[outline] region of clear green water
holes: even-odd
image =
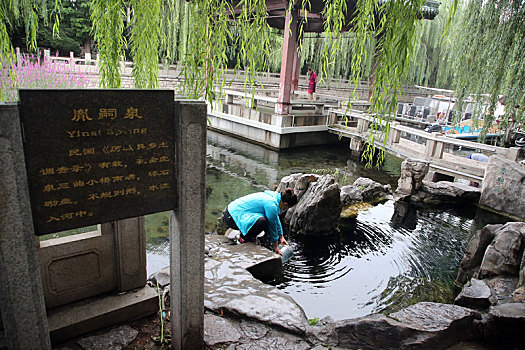
[[[328,237],[306,238],[288,233],[287,237],[296,255],[286,264],[282,275],[269,282],[293,297],[303,308],[309,318],[330,316],[336,320],[357,317],[379,312],[394,311],[420,301],[452,302],[455,295],[453,284],[466,245],[472,234],[486,224],[504,222],[504,219],[474,208],[455,208],[427,211],[410,208],[405,216],[397,217],[392,200],[359,213],[356,221]],[[341,185],[350,184],[361,176],[395,187],[399,177],[401,160],[387,154],[383,169],[367,169],[350,156],[348,144],[343,141],[338,145],[308,147],[289,150],[279,153],[214,132],[208,132],[206,188],[206,231],[213,231],[217,219],[230,201],[253,192],[274,188],[284,176],[294,173],[329,173],[335,176]],[[147,265],[148,275],[169,265],[168,213],[158,213],[146,216],[147,242]]]

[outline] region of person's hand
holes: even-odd
[[[284,255],[280,252],[279,248],[278,241],[274,241],[276,242],[273,242],[273,248],[275,253],[279,255]]]
[[[280,243],[281,245],[285,245],[289,246],[288,242],[285,240],[284,236],[281,236],[280,239]]]

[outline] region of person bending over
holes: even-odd
[[[289,245],[283,235],[283,231],[279,216],[281,210],[286,210],[297,203],[297,196],[293,193],[293,189],[288,188],[281,192],[267,191],[250,194],[237,199],[228,204],[227,208],[223,211],[223,220],[229,227],[236,230],[240,230],[241,234],[239,240],[240,243],[252,241],[263,231],[264,231],[272,245],[273,250],[278,254],[282,255],[279,249],[279,244]]]

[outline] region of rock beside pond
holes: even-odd
[[[391,193],[391,185],[383,185],[368,178],[359,177],[352,185],[343,186],[341,189],[341,195],[340,195],[343,206],[347,206],[363,202],[373,202],[384,198]]]
[[[320,176],[315,174],[311,174],[295,173],[297,174],[292,174],[283,178],[275,191],[281,192],[289,187],[294,189],[294,192],[297,196],[299,202],[308,189],[311,183],[317,182]],[[298,206],[295,206],[289,209],[288,209],[285,215],[284,220],[288,224],[290,222],[295,211]]]
[[[502,305],[507,303],[524,302],[524,287],[525,245],[525,222],[510,222],[503,225],[488,225],[478,232],[471,238],[461,264],[456,283],[463,284],[470,276],[480,280],[490,289],[489,301],[491,306]],[[465,286],[460,294],[462,300],[461,304],[470,307],[477,307],[477,303],[472,300],[468,300],[462,296],[471,293],[472,286]]]
[[[388,315],[375,314],[370,316],[336,322],[335,329],[338,335],[338,346],[344,348],[393,349],[444,349],[463,340],[473,339],[476,332],[474,320],[481,319],[481,315],[476,311],[458,306],[445,304],[423,302],[413,305],[398,312]]]
[[[328,316],[320,320],[317,324],[309,326],[307,329],[307,335],[309,340],[313,343],[320,342],[325,345],[332,347],[337,345],[338,339],[337,333],[335,329],[334,320],[329,316]]]
[[[369,208],[371,203],[378,202],[391,193],[391,185],[383,185],[368,178],[358,178],[353,185],[344,186],[340,188],[331,175],[322,175],[297,173],[283,177],[275,191],[283,191],[288,187],[292,187],[298,198],[298,204],[288,210],[284,217],[284,222],[289,224],[291,231],[307,235],[316,235],[331,234],[337,230],[339,218],[344,220],[356,218],[358,211]],[[342,207],[346,210],[341,214]]]
[[[288,188],[293,188],[296,195],[300,199],[308,189],[310,184],[317,181],[320,176],[315,174],[310,174],[296,173],[282,178],[276,190],[276,191],[281,192]]]
[[[525,240],[525,223],[515,222],[517,223],[507,223],[498,230],[494,238],[485,251],[479,274],[479,278],[501,275],[518,275],[523,255],[523,248]]]
[[[361,192],[362,198],[363,196],[363,201],[371,202],[376,200],[382,198],[386,197],[391,191],[391,185],[383,185],[369,178],[359,177],[361,178],[356,179],[353,186],[358,188]]]
[[[359,203],[363,201],[363,197],[362,192],[358,187],[352,185],[342,186],[341,189],[340,196],[343,206],[353,205],[351,204]]]
[[[505,212],[523,219],[525,219],[525,188],[524,184],[525,172],[525,167],[516,162],[495,155],[490,157],[487,166],[483,183],[482,194],[480,200],[480,204],[494,209],[500,211]]]
[[[205,263],[205,275],[204,304],[205,308],[216,313],[225,313],[237,315],[263,323],[277,326],[295,333],[304,334],[308,325],[306,316],[303,309],[288,295],[274,287],[266,284],[254,278],[248,271],[226,259],[208,258]]]
[[[517,287],[518,279],[514,276],[498,276],[494,277],[483,279],[483,282],[489,287],[491,292],[490,303],[494,306],[513,302],[513,294]]]
[[[481,309],[488,308],[490,305],[491,290],[484,281],[472,278],[470,284],[465,286],[456,298],[454,304],[474,309]]]
[[[458,283],[462,285],[476,272],[482,262],[486,249],[492,241],[496,234],[496,231],[500,229],[503,225],[501,224],[496,224],[494,225],[487,225],[480,230],[477,231],[470,240],[467,246],[465,254],[460,263],[460,267],[456,281]]]
[[[398,185],[394,197],[395,201],[409,201],[417,205],[432,206],[438,206],[446,204],[453,204],[470,201],[471,202],[477,202],[481,195],[481,189],[456,182],[443,181],[433,182],[423,181],[423,179],[428,172],[429,164],[426,160],[410,159],[406,159],[401,166],[401,175],[398,181]]]
[[[455,182],[444,181],[434,182],[430,182],[424,181],[420,189],[411,195],[410,201],[414,203],[420,203],[424,205],[433,205],[437,206],[445,204],[454,204],[464,202],[476,202],[479,200],[481,193],[481,189],[479,188]]]
[[[416,191],[420,189],[424,178],[428,172],[429,168],[429,162],[424,160],[407,158],[409,159],[404,160],[401,166],[401,175],[398,181],[398,186],[396,190],[395,195],[396,200],[402,199],[407,197]]]
[[[510,303],[491,307],[483,322],[484,336],[487,341],[496,345],[500,348],[519,349],[523,348],[523,331],[525,328],[525,304],[521,303]]]
[[[289,223],[291,231],[301,234],[308,235],[331,234],[337,230],[337,226],[342,207],[340,196],[340,189],[334,178],[330,175],[323,175],[315,182],[310,183],[306,191],[294,208],[294,210],[290,215],[290,219]]]

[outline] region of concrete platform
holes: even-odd
[[[157,312],[159,303],[157,291],[148,286],[139,289],[121,294],[103,296],[91,298],[85,300],[48,310],[47,314],[51,340],[53,344],[57,344],[69,339],[95,330],[151,315]]]

